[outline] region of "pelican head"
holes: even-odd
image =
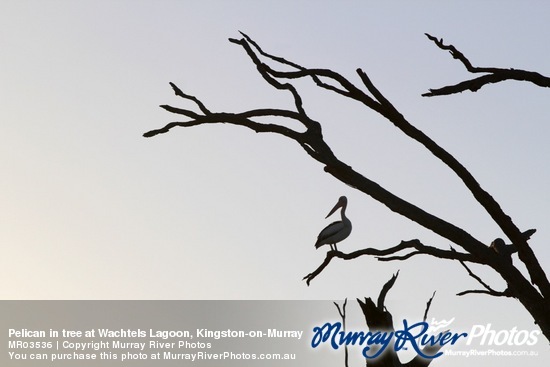
[[[337,209],[342,208],[345,210],[345,209],[347,205],[347,199],[345,196],[341,196],[336,204],[326,217],[327,218],[333,214]]]

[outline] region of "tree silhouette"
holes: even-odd
[[[378,296],[376,303],[371,299],[366,297],[364,300],[356,299],[359,305],[365,318],[366,323],[370,330],[383,330],[391,332],[395,331],[392,313],[386,308],[385,301],[386,296],[396,282],[399,272],[397,272],[390,280],[385,283]],[[390,346],[377,358],[366,360],[366,367],[426,367],[435,359],[429,358],[425,358],[420,355],[417,355],[409,361],[404,363],[401,362],[394,348],[394,342],[393,339]],[[422,348],[422,353],[429,356],[433,356],[437,354],[443,346],[437,342],[432,345],[429,343]],[[435,294],[435,292],[427,303],[423,319],[425,323],[428,313]],[[343,319],[346,317],[340,313]],[[346,359],[346,367],[347,367],[347,357]]]
[[[254,109],[235,113],[210,111],[200,99],[182,92],[175,84],[170,83],[176,95],[194,103],[198,111],[164,105],[160,106],[170,112],[187,117],[186,121],[172,122],[159,129],[149,131],[143,135],[149,137],[168,132],[173,128],[222,123],[246,127],[258,133],[272,133],[281,135],[298,143],[310,157],[324,165],[324,170],[342,182],[370,196],[395,212],[421,225],[453,243],[459,250],[452,247],[445,249],[427,245],[417,239],[407,240],[387,249],[368,248],[349,253],[329,250],[323,264],[303,278],[308,284],[328,266],[332,259],[339,258],[349,260],[365,255],[372,255],[383,261],[405,260],[413,256],[422,254],[448,260],[459,261],[470,275],[480,283],[483,289],[467,290],[458,294],[480,293],[498,297],[512,297],[517,299],[532,316],[546,337],[550,341],[550,284],[528,242],[535,229],[520,230],[490,194],[485,191],[469,171],[448,152],[407,120],[378,89],[363,70],[356,69],[361,84],[357,85],[331,69],[307,68],[284,58],[267,53],[250,37],[241,32],[242,38],[228,40],[243,48],[265,81],[275,88],[292,94],[294,105],[292,110],[269,108]],[[476,200],[485,210],[508,238],[509,245],[502,239],[496,239],[490,246],[475,238],[465,230],[432,214],[394,194],[371,179],[358,172],[337,157],[323,138],[322,125],[310,117],[303,106],[301,95],[291,81],[309,77],[319,87],[353,100],[378,113],[409,137],[422,145],[457,175]],[[475,92],[486,84],[512,80],[528,81],[542,87],[550,87],[550,79],[535,72],[513,69],[505,69],[486,67],[474,67],[466,57],[452,45],[445,45],[442,40],[425,34],[440,49],[447,50],[472,73],[482,73],[482,76],[453,85],[431,90],[422,96],[436,96],[453,94],[469,90]],[[496,271],[507,284],[507,289],[495,290],[469,269],[467,262],[483,265]],[[264,117],[281,117],[298,122],[305,130],[299,131],[277,123],[263,123],[256,120]],[[523,274],[511,261],[511,255],[516,252],[528,271],[528,276]],[[284,71],[270,65],[281,65]]]

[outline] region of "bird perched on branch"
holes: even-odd
[[[497,238],[491,243],[490,248],[497,253],[510,259],[511,262],[511,257],[510,257],[513,253],[517,252],[517,250],[514,245],[506,245],[503,239],[501,238]]]
[[[337,251],[336,244],[349,236],[352,229],[351,221],[345,216],[345,212],[347,205],[347,198],[343,195],[326,217],[327,218],[333,214],[337,209],[341,208],[341,221],[337,221],[332,223],[323,229],[318,236],[315,246],[317,249],[321,246],[328,244],[330,245],[331,249]]]
[[[497,238],[488,246],[494,251],[500,255],[504,257],[509,261],[512,262],[511,255],[518,251],[514,244],[506,244],[502,238]],[[536,231],[536,229],[530,229],[523,232],[522,236],[527,242],[530,238]]]

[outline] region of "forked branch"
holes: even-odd
[[[527,81],[541,87],[550,87],[550,78],[535,72],[511,68],[507,69],[503,68],[487,67],[476,67],[472,65],[468,58],[453,45],[445,45],[442,39],[439,39],[426,33],[426,36],[438,46],[441,50],[448,50],[453,57],[461,62],[470,73],[486,73],[476,78],[464,81],[457,84],[435,89],[429,89],[429,92],[422,94],[422,96],[429,97],[455,94],[468,90],[475,92],[487,84],[496,83],[508,80]]]
[[[500,297],[505,296],[510,297],[512,296],[508,290],[502,292],[496,291],[493,289],[471,270],[464,262],[459,260],[461,264],[466,270],[470,276],[480,283],[486,290],[468,290],[457,293],[458,296],[469,294],[485,294]],[[455,251],[451,246],[451,251]]]

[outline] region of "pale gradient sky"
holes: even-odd
[[[0,167],[2,171],[0,233],[0,298],[5,299],[342,299],[378,295],[380,287],[400,268],[400,277],[387,301],[391,311],[403,317],[421,318],[427,299],[437,290],[432,316],[442,318],[458,317],[466,327],[478,321],[530,329],[533,322],[518,302],[479,296],[455,297],[456,292],[479,287],[457,263],[419,257],[403,263],[380,263],[369,257],[350,262],[335,261],[308,287],[300,280],[322,262],[326,249],[314,250],[316,235],[330,220],[323,219],[341,194],[349,197],[348,215],[355,226],[351,236],[338,247],[342,250],[392,246],[403,240],[418,238],[428,244],[448,248],[449,242],[395,214],[368,197],[332,179],[294,143],[277,136],[259,135],[245,129],[219,125],[181,129],[147,140],[140,135],[177,119],[157,105],[192,106],[172,94],[168,81],[201,99],[212,110],[229,112],[261,107],[293,108],[291,97],[266,85],[242,50],[226,40],[243,30],[268,50],[306,66],[333,68],[359,83],[354,71],[360,66],[405,116],[464,163],[522,229],[537,228],[531,243],[544,268],[550,269],[548,214],[550,185],[548,107],[549,90],[514,81],[485,87],[478,92],[428,99],[420,96],[424,91],[471,77],[460,64],[425,38],[426,31],[461,49],[475,65],[522,68],[550,75],[548,39],[550,6],[545,2],[417,2],[413,4],[359,1],[327,2],[299,1],[2,1],[0,5]],[[306,110],[324,124],[324,133],[337,155],[367,176],[410,201],[458,225],[486,243],[503,235],[450,170],[372,111],[301,82]],[[498,289],[504,285],[491,272],[479,272]]]

